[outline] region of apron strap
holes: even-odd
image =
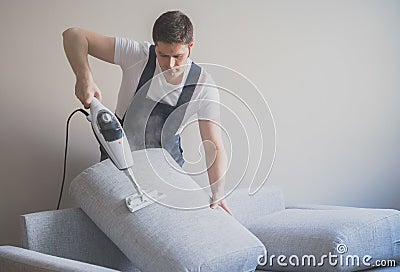
[[[178,107],[190,101],[197,84],[201,73],[201,67],[196,64],[192,62],[190,70],[180,96],[177,103],[176,107]]]
[[[153,78],[156,66],[156,62],[155,45],[150,45],[149,50],[149,55],[147,63],[142,73],[137,87],[134,95],[136,95],[141,88],[146,88],[141,91],[141,92],[147,94],[148,89],[149,89],[152,78]],[[127,111],[125,111],[124,115],[121,120],[121,125],[123,125],[124,121]]]
[[[171,131],[175,133],[177,132],[182,124],[187,107],[192,97],[200,76],[201,72],[201,67],[196,64],[192,61],[191,67],[183,88],[177,103],[175,107],[175,118],[171,126],[172,126]]]
[[[135,94],[146,84],[145,88],[149,89],[151,79],[153,78],[156,66],[156,62],[155,45],[151,45],[149,48],[149,56],[148,61],[143,71],[138,84]]]

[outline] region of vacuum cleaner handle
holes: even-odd
[[[93,113],[97,112],[98,110],[102,108],[107,108],[95,97],[93,97],[91,103],[89,107],[90,111],[90,114],[87,116],[86,117],[89,122],[92,122],[92,117]]]

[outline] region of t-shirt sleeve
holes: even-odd
[[[115,64],[120,65],[122,69],[127,69],[134,65],[139,61],[146,58],[146,53],[143,45],[136,41],[125,38],[117,37],[115,39],[115,45],[114,60]]]
[[[220,96],[218,88],[213,84],[209,84],[213,86],[208,85],[204,86],[202,91],[203,95],[200,101],[197,116],[199,120],[211,120],[219,123],[220,121]]]

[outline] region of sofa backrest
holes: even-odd
[[[284,196],[282,190],[278,187],[273,185],[265,184],[256,194],[252,195],[248,195],[248,188],[236,188],[232,193],[227,196],[227,201],[228,205],[232,211],[235,218],[243,225],[247,228],[251,228],[257,219],[276,212],[282,211],[285,209],[285,205]]]
[[[68,209],[53,211],[46,211],[23,215],[21,217],[21,227],[22,247],[46,254],[80,261],[115,269],[121,271],[139,271],[111,241],[106,237],[83,211],[79,208]]]

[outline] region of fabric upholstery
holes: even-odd
[[[213,210],[208,208],[200,209],[178,209],[156,203],[132,213],[128,211],[124,200],[126,196],[134,192],[130,180],[107,159],[89,168],[76,177],[72,182],[70,188],[70,193],[78,204],[93,221],[120,249],[141,271],[253,271],[257,265],[258,257],[264,252],[264,247],[259,240],[235,219],[220,208]],[[167,162],[164,157],[166,153],[159,149],[151,149],[146,151],[141,150],[133,152],[135,164],[134,169],[135,177],[145,186],[151,186],[163,179],[167,180],[170,186],[196,188],[197,184],[188,176],[172,169],[177,165],[171,157]],[[194,207],[210,198],[208,194],[197,192]],[[165,190],[167,197],[175,197],[172,191]],[[181,199],[172,199],[170,203],[182,204]],[[151,168],[145,163],[148,159],[152,162]],[[190,201],[189,197],[183,201]]]
[[[42,253],[104,266],[122,271],[126,271],[135,272],[139,271],[113,243],[101,232],[87,215],[79,208],[67,209],[55,211],[47,211],[34,213],[21,216],[21,223],[22,243],[24,248],[30,249]]]
[[[117,270],[110,269],[103,267],[90,264],[67,259],[48,255],[30,250],[11,246],[0,246],[0,271],[5,272],[74,272],[78,271],[93,272],[116,272]]]
[[[250,228],[255,220],[262,217],[279,211],[283,211],[285,207],[284,197],[282,191],[279,187],[271,185],[265,184],[256,194],[252,195],[248,195],[248,188],[239,188],[235,189],[232,193],[227,196],[227,203],[233,214],[236,219],[247,228]]]
[[[367,263],[374,264],[376,260],[395,260],[400,261],[400,212],[396,210],[384,209],[368,209],[355,208],[351,209],[337,209],[317,210],[289,209],[259,218],[250,229],[264,244],[267,250],[267,265],[261,268],[266,270],[281,271],[289,271],[295,269],[299,271],[355,271],[370,268],[362,264],[363,257],[368,255],[372,257],[371,261],[366,258]],[[303,265],[302,258],[310,255],[315,256],[316,262],[314,266]],[[331,266],[328,258],[324,258],[324,265],[320,264],[322,255],[329,255],[330,252],[338,257],[332,257],[332,263],[339,262],[336,266]],[[285,255],[287,260],[281,261],[281,266],[277,261],[277,256]],[[291,257],[293,255],[298,257],[300,262],[296,265],[296,257]],[[360,264],[359,266],[356,261],[358,257]],[[272,254],[276,257],[271,261]],[[289,261],[290,257],[294,265]]]

